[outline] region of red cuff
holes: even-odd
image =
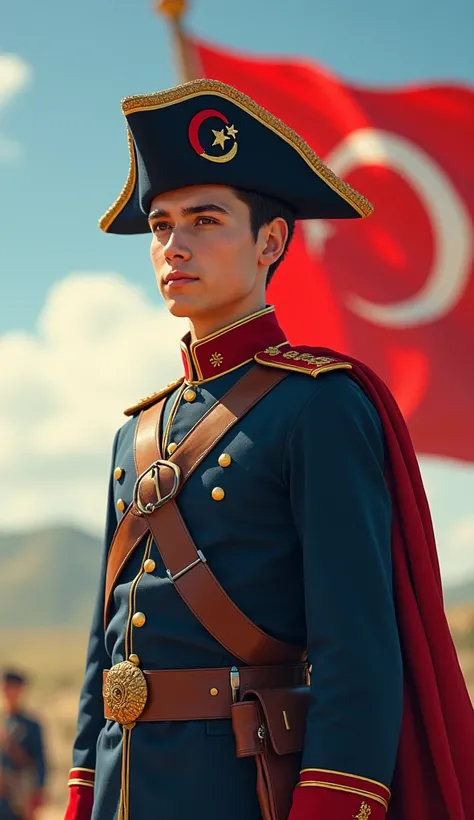
[[[387,787],[377,782],[349,774],[317,769],[304,769],[300,775],[300,781],[293,794],[293,803],[288,820],[321,820],[328,817],[334,820],[385,820],[390,793]]]
[[[92,814],[94,794],[94,783],[95,773],[92,769],[74,768],[70,770],[69,783],[69,799],[65,815],[64,820],[90,820]]]

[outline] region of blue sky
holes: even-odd
[[[0,51],[17,53],[31,66],[31,84],[0,113],[0,128],[23,147],[18,161],[0,165],[0,269],[2,280],[0,330],[33,326],[49,286],[70,269],[118,270],[144,287],[152,299],[156,297],[147,257],[147,242],[143,238],[125,239],[101,235],[96,221],[121,188],[128,164],[119,101],[123,96],[168,87],[177,81],[166,25],[151,12],[151,0],[82,0],[78,3],[61,0],[0,0]],[[318,59],[343,75],[367,84],[397,84],[422,80],[474,81],[472,34],[474,30],[474,5],[467,0],[439,4],[425,0],[400,0],[397,4],[372,0],[331,0],[330,4],[309,0],[240,0],[234,4],[208,0],[194,0],[188,22],[196,33],[215,42],[255,52],[298,54]]]
[[[125,95],[162,89],[178,82],[167,27],[152,11],[150,0],[82,0],[78,3],[61,0],[0,0],[0,54],[16,55],[29,79],[5,105],[0,82],[0,343],[4,336],[3,350],[25,363],[25,375],[14,378],[15,363],[10,362],[8,396],[17,417],[20,403],[35,401],[37,408],[60,405],[39,377],[45,361],[45,337],[67,347],[73,334],[63,338],[61,320],[52,310],[62,311],[64,325],[69,298],[81,301],[88,279],[67,279],[76,272],[97,275],[92,288],[101,304],[114,297],[102,272],[120,275],[118,302],[127,301],[121,286],[136,286],[136,312],[160,309],[148,256],[148,240],[143,237],[126,238],[102,235],[96,221],[121,189],[128,166],[124,124],[118,101]],[[241,0],[234,4],[205,0],[195,0],[188,18],[189,27],[202,38],[248,52],[299,55],[321,61],[346,78],[374,86],[436,81],[474,83],[472,36],[474,29],[474,4],[468,0],[439,3],[426,0],[399,0],[398,4],[369,0],[332,0],[329,4],[308,0]],[[442,551],[458,539],[459,556],[452,577],[462,575],[462,557],[474,543],[474,519],[471,511],[474,488],[474,468],[425,459],[423,466]],[[87,476],[105,469],[112,430],[99,427],[98,456],[75,470],[83,473],[85,485],[76,490],[87,504]],[[143,389],[151,391],[169,380],[167,365],[153,364],[157,382]],[[53,520],[56,512],[40,513],[48,505],[38,500],[38,515],[25,523]],[[57,466],[48,453],[43,476],[49,469],[52,493]],[[77,521],[97,528],[98,515],[89,521],[77,513]],[[107,324],[108,311],[99,309],[96,318]],[[70,356],[82,362],[79,341]],[[101,474],[98,490],[102,498],[106,481]],[[71,519],[77,507],[65,501]],[[125,378],[119,364],[114,379]],[[12,516],[10,526],[19,527],[19,521]],[[90,400],[80,418],[87,418]]]

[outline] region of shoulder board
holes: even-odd
[[[336,370],[348,369],[352,369],[352,365],[347,361],[337,359],[308,352],[307,347],[302,350],[298,350],[298,348],[289,348],[269,347],[262,351],[257,353],[254,358],[257,363],[266,366],[279,368],[289,370],[295,372],[305,373],[310,376],[317,377],[319,374]]]
[[[135,404],[125,410],[124,413],[127,416],[131,416],[140,410],[142,410],[150,406],[163,397],[170,393],[184,382],[184,376],[170,383],[160,390],[147,397],[143,398]]]

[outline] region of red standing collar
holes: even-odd
[[[276,346],[285,342],[286,338],[276,319],[273,306],[269,306],[216,331],[205,338],[192,342],[188,333],[181,342],[181,348],[186,382],[200,382],[210,380],[223,375],[251,361],[257,352],[269,346]]]

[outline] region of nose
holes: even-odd
[[[164,253],[166,261],[171,264],[177,260],[184,261],[188,261],[192,255],[190,250],[184,242],[182,234],[176,229],[170,233],[169,239],[164,249]]]

